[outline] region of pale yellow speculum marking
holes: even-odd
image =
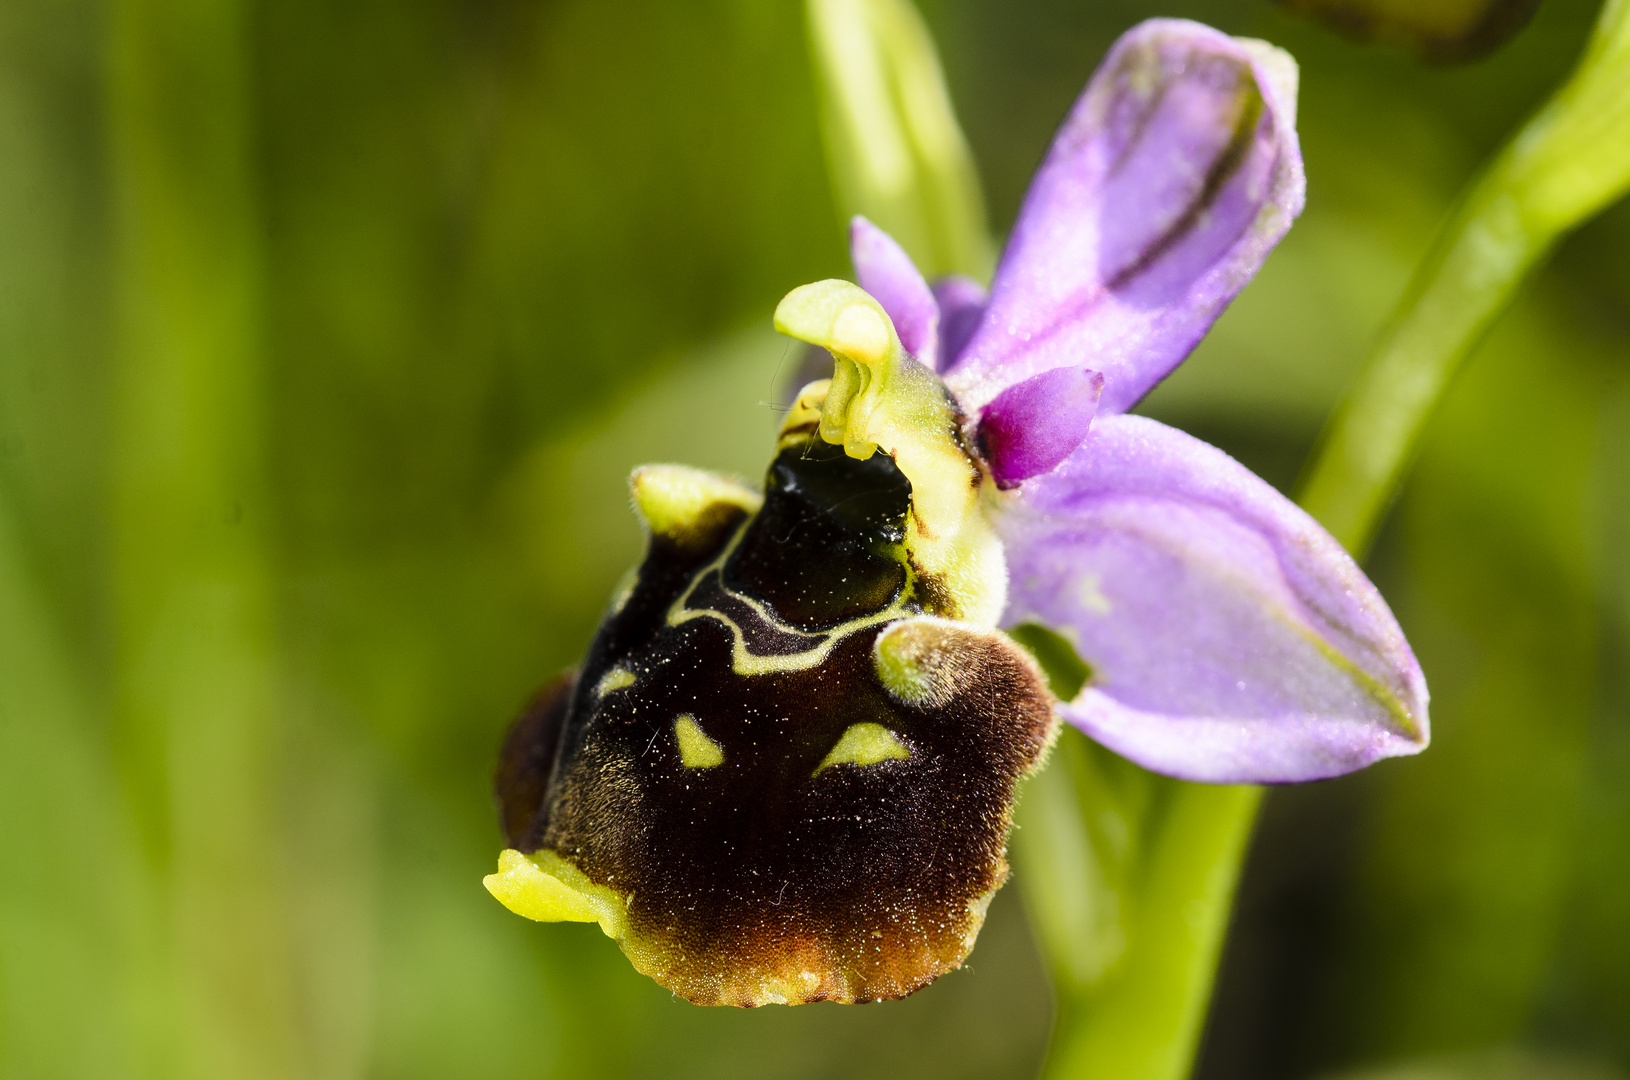
[[[694,718],[688,715],[682,715],[674,721],[674,729],[680,752],[681,762],[686,768],[703,769],[722,765],[725,759],[723,751],[719,744],[707,736],[701,729]]]
[[[887,728],[875,723],[866,722],[850,725],[817,768],[815,776],[830,766],[841,764],[870,765],[893,759],[905,759],[910,757],[910,752]]]
[[[636,679],[633,673],[626,668],[618,666],[608,670],[601,678],[596,686],[596,697],[603,697],[610,693],[633,685]]]
[[[505,849],[499,856],[497,872],[484,878],[483,883],[490,893],[512,912],[535,921],[597,922],[607,937],[622,938],[626,931],[626,900],[611,889],[593,883],[578,869],[551,851],[543,850],[527,855],[513,849]]]
[[[911,585],[912,567],[907,566],[908,584],[889,606],[880,611],[859,617],[817,634],[808,634],[781,621],[761,602],[745,594],[731,593],[732,598],[747,606],[766,624],[783,633],[803,638],[810,643],[807,649],[797,652],[763,655],[753,653],[747,647],[746,635],[733,617],[711,608],[692,608],[688,606],[692,595],[701,581],[728,561],[746,533],[747,526],[743,525],[713,561],[695,574],[686,590],[670,609],[666,621],[668,626],[678,626],[689,620],[704,618],[716,620],[730,630],[733,638],[732,667],[736,674],[747,676],[808,670],[822,663],[834,647],[849,634],[899,617],[912,593]]]

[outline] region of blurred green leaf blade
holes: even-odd
[[[993,260],[977,172],[950,100],[933,40],[910,0],[807,0],[807,12],[821,90],[821,112],[829,165],[844,217],[862,214],[896,238],[929,278],[956,273],[986,278]]]

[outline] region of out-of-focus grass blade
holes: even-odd
[[[1326,1006],[1347,1060],[1382,1061],[1515,1043],[1530,1036],[1557,978],[1556,961],[1583,845],[1602,842],[1582,835],[1583,788],[1589,766],[1597,666],[1598,596],[1592,568],[1595,456],[1604,419],[1591,342],[1570,326],[1566,305],[1550,306],[1533,297],[1517,305],[1462,377],[1437,417],[1399,511],[1402,579],[1392,593],[1425,670],[1437,673],[1432,751],[1376,774],[1380,799],[1339,940],[1346,943]],[[1535,357],[1544,357],[1543,377],[1536,377]]]
[[[1378,1068],[1344,1072],[1323,1078],[1323,1080],[1623,1080],[1624,1074],[1607,1063],[1590,1057],[1566,1054],[1526,1052],[1510,1049],[1425,1059]]]
[[[1361,41],[1378,41],[1395,45],[1435,63],[1457,63],[1478,59],[1493,51],[1528,24],[1540,0],[1316,0],[1280,0],[1288,8],[1311,15],[1336,32]]]
[[[140,810],[142,853],[161,879],[160,948],[145,1008],[154,1012],[157,1073],[226,1080],[309,1075],[296,999],[296,963],[279,787],[285,763],[277,723],[273,601],[268,552],[271,513],[263,472],[261,243],[250,125],[248,7],[237,0],[121,0],[112,6],[108,45],[109,160],[115,215],[113,530],[117,648],[115,710],[121,778]]]
[[[1300,498],[1301,504],[1351,550],[1361,554],[1369,545],[1432,412],[1457,370],[1515,294],[1530,269],[1550,252],[1557,240],[1619,198],[1630,184],[1630,0],[1606,0],[1585,53],[1570,78],[1511,140],[1467,190],[1420,266],[1379,345],[1326,428],[1319,451],[1309,466]]]
[[[822,118],[829,163],[843,218],[862,213],[894,236],[929,276],[960,272],[983,278],[989,273],[992,254],[986,226],[983,198],[974,164],[952,107],[932,39],[910,0],[808,0],[808,14],[821,92]]]
[[[157,989],[137,978],[135,964],[153,904],[104,743],[100,743],[85,671],[70,661],[60,632],[37,585],[13,518],[10,492],[0,484],[0,1077],[128,1077],[142,1074],[132,1024],[141,1008],[140,997]]]
[[[1630,405],[1630,369],[1621,353],[1602,419],[1598,470],[1593,478],[1599,508],[1594,567],[1600,589],[1601,641],[1599,679],[1582,819],[1579,864],[1556,967],[1567,977],[1562,991],[1550,993],[1545,1012],[1549,1026],[1590,1033],[1593,1042],[1630,1065],[1630,978],[1630,557]]]

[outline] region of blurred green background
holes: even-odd
[[[802,8],[789,0],[597,3],[502,0],[8,0],[0,6],[0,1077],[1025,1077],[1041,1060],[1052,1006],[1014,885],[1000,895],[970,965],[902,1004],[739,1011],[693,1009],[636,974],[592,925],[535,926],[505,912],[480,887],[500,844],[487,781],[500,732],[529,691],[580,654],[613,582],[641,546],[622,478],[645,459],[760,471],[794,351],[768,331],[772,305],[790,287],[848,269],[820,137]],[[1630,212],[1618,206],[1568,240],[1478,351],[1436,421],[1370,565],[1413,641],[1433,689],[1433,749],[1346,779],[1273,792],[1248,867],[1198,1070],[1204,1079],[1601,1080],[1630,1075]],[[1355,44],[1259,0],[936,0],[924,4],[1000,233],[1061,116],[1114,36],[1147,15],[1184,15],[1285,46],[1300,60],[1309,203],[1302,221],[1198,353],[1143,409],[1213,440],[1286,489],[1460,185],[1571,67],[1596,11],[1588,0],[1547,0],[1530,26],[1483,62],[1450,69]]]

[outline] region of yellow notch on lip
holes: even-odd
[[[608,937],[621,938],[626,930],[626,901],[612,890],[595,884],[574,866],[549,850],[541,850],[529,856],[513,848],[500,852],[497,872],[484,878],[483,883],[490,893],[512,912],[535,921],[548,922],[597,922]]]
[[[688,715],[682,715],[675,720],[674,727],[682,764],[689,769],[704,769],[721,765],[725,760],[722,747],[703,732],[694,718]]]
[[[815,776],[832,765],[845,764],[870,765],[893,759],[908,759],[911,753],[887,728],[875,723],[866,722],[850,725],[815,771]]]

